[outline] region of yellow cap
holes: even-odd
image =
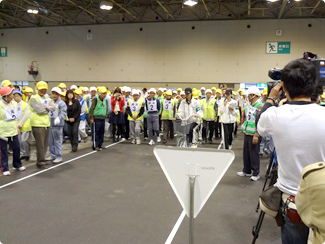
[[[76,89],[75,91],[74,89],[74,93],[80,95],[82,94],[82,91],[80,89]]]
[[[172,91],[171,90],[167,90],[165,93],[166,95],[171,96],[172,96]]]
[[[212,87],[211,90],[215,90],[216,91],[217,90],[216,87]]]
[[[12,89],[13,85],[10,80],[3,80],[2,83],[2,87],[6,87],[4,86],[8,87],[11,87]]]
[[[85,88],[82,86],[79,87],[79,88],[82,92],[85,91]]]
[[[197,89],[195,88],[193,88],[192,91],[197,91]]]
[[[246,95],[244,91],[243,90],[241,94],[242,96]]]
[[[106,94],[111,95],[111,92],[109,91],[106,92],[108,93]]]
[[[107,91],[106,87],[99,87],[98,92],[101,93],[107,93]]]
[[[24,92],[25,93],[33,93],[34,92],[32,88],[28,87],[27,86]]]
[[[268,91],[267,87],[266,89],[265,87],[262,93],[262,95],[267,95]]]
[[[48,84],[44,81],[39,81],[36,86],[36,89],[39,90],[46,89],[47,91],[48,87]]]
[[[61,91],[60,96],[64,96],[65,97],[66,96],[66,92],[62,92]]]
[[[57,87],[62,89],[66,89],[66,84],[64,83],[60,83]]]
[[[182,88],[178,88],[177,91],[182,91]]]
[[[325,98],[325,94],[324,92],[321,96],[321,98]]]
[[[233,91],[232,92],[232,93],[235,97],[237,94],[237,92]]]
[[[200,91],[196,90],[192,92],[193,98],[197,99],[198,97],[199,99]]]
[[[244,91],[240,88],[240,90],[239,88],[237,92],[242,92]]]
[[[222,94],[222,93],[221,89],[216,89],[216,93],[218,93]]]

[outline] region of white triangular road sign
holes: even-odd
[[[189,148],[158,146],[154,147],[154,153],[160,165],[168,180],[187,216],[189,216],[190,210],[190,192],[189,175],[197,175],[194,190],[194,218],[197,216],[220,181],[235,158],[235,154],[229,150],[221,150],[202,148],[193,149]]]

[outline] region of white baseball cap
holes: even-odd
[[[75,85],[73,85],[69,88],[72,89],[70,90],[77,89],[79,88]]]
[[[175,90],[172,91],[173,94],[177,94],[177,91]]]
[[[162,92],[164,92],[164,88],[159,88],[158,90]]]
[[[257,96],[261,96],[261,94],[260,90],[256,87],[249,87],[246,93],[248,95],[253,94]]]
[[[123,90],[126,92],[131,92],[131,88],[129,87],[127,87]]]
[[[61,94],[62,90],[60,88],[56,87],[54,87],[54,89],[53,87],[51,91],[53,92],[57,92],[55,93]]]
[[[185,95],[185,91],[181,91],[180,94],[181,95]]]
[[[212,93],[212,90],[211,89],[207,89],[206,92],[207,93]]]
[[[153,92],[156,93],[156,89],[154,88],[150,88],[148,92],[149,93]]]
[[[132,91],[132,95],[139,94],[137,89],[133,89]]]
[[[97,92],[97,88],[95,87],[90,87],[90,92],[95,91]]]
[[[201,90],[206,90],[205,87],[201,87],[200,91]]]
[[[89,88],[88,87],[84,87],[84,91],[88,92],[89,90]]]

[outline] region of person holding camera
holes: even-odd
[[[245,176],[252,177],[250,178],[252,181],[256,181],[261,177],[259,176],[260,166],[259,150],[260,144],[260,138],[257,132],[256,127],[256,118],[262,109],[263,105],[260,99],[261,94],[257,87],[250,87],[247,91],[248,98],[250,105],[245,107],[243,116],[244,122],[241,128],[244,134],[244,148],[243,152],[244,166],[242,171],[237,173],[237,175],[242,177]]]
[[[304,60],[294,60],[286,65],[281,72],[281,83],[277,84],[271,91],[257,121],[257,127],[258,133],[262,136],[271,135],[277,152],[278,164],[278,178],[275,185],[282,193],[281,209],[284,223],[281,229],[282,244],[306,244],[308,240],[309,228],[305,226],[299,217],[291,215],[294,211],[289,211],[288,206],[294,204],[301,178],[303,168],[313,163],[325,161],[325,143],[323,139],[325,136],[325,109],[311,102],[311,97],[315,90],[317,85],[316,76],[316,70],[312,63]],[[285,91],[288,103],[279,107],[274,106],[277,99]]]

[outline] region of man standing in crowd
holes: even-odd
[[[13,166],[16,170],[20,171],[24,171],[26,169],[22,165],[20,158],[20,148],[18,136],[20,132],[21,126],[19,126],[17,109],[18,108],[17,104],[13,99],[13,89],[9,87],[2,87],[0,90],[0,94],[2,99],[0,101],[0,131],[1,139],[0,137],[1,157],[2,170],[4,176],[9,176],[10,174],[8,163],[8,143],[11,142],[13,153]]]
[[[221,97],[222,93],[221,89],[216,89],[216,102],[218,106],[218,108],[217,121],[216,121],[214,126],[215,130],[215,139],[221,138],[222,128],[221,130],[221,125],[220,121],[221,115],[219,109],[220,111],[221,103],[225,100]]]
[[[172,98],[172,94],[171,90],[168,90],[166,93],[166,99],[162,100],[161,111],[162,111],[161,118],[163,125],[163,143],[165,143],[167,142],[168,134],[169,134],[171,141],[174,137],[173,122],[175,120],[177,103]]]
[[[299,218],[293,219],[292,216],[287,214],[287,202],[293,202],[297,193],[303,169],[305,166],[318,162],[325,162],[325,144],[324,140],[325,136],[325,112],[324,107],[311,103],[311,97],[315,90],[317,84],[316,77],[317,71],[311,62],[303,60],[294,60],[286,65],[282,71],[281,79],[281,83],[276,85],[271,91],[257,121],[257,127],[258,133],[262,136],[271,135],[277,152],[278,164],[278,178],[275,185],[283,192],[281,207],[284,220],[284,224],[281,229],[282,244],[306,244],[308,240],[309,228],[301,224]],[[289,102],[282,106],[276,107],[275,102],[280,96],[284,91]]]
[[[206,98],[202,99],[202,107],[201,105],[203,112],[203,140],[206,144],[207,143],[208,133],[209,135],[209,143],[212,144],[213,135],[215,122],[217,122],[218,114],[218,104],[216,103],[216,99],[212,97],[212,92],[210,89],[206,89]]]
[[[31,111],[30,121],[32,129],[32,132],[34,136],[36,144],[37,157],[37,161],[36,165],[40,168],[44,168],[46,164],[45,155],[47,151],[48,147],[49,138],[49,127],[50,125],[49,112],[55,110],[54,104],[50,99],[45,96],[48,89],[47,83],[43,81],[37,82],[36,89],[38,90],[38,94],[32,96],[29,102],[30,107]]]
[[[242,171],[237,173],[238,176],[246,176],[251,177],[251,181],[256,181],[260,178],[259,174],[260,164],[259,152],[260,138],[256,128],[256,119],[261,110],[263,106],[262,102],[260,100],[260,90],[256,87],[250,87],[247,92],[248,97],[250,105],[245,107],[244,122],[242,126],[242,130],[244,133],[244,147],[243,152],[244,166]]]
[[[88,136],[86,132],[86,120],[87,104],[83,97],[82,96],[82,92],[80,89],[76,89],[74,92],[75,98],[79,101],[81,109],[80,118],[80,122],[78,130],[78,140],[80,143],[82,138],[86,144],[87,141],[87,138]]]
[[[149,145],[153,145],[154,143],[153,139],[154,135],[155,132],[157,136],[157,142],[158,142],[162,141],[159,135],[159,112],[161,108],[160,107],[160,100],[156,98],[155,99],[156,90],[152,87],[149,91],[149,96],[146,100],[147,118],[147,126],[149,133]]]
[[[125,122],[125,138],[127,141],[130,137],[130,127],[128,117],[125,112],[124,116]],[[125,104],[124,108],[125,110],[127,106],[130,99],[132,99],[131,94],[131,89],[130,87],[126,87],[125,90]]]
[[[49,141],[50,157],[46,158],[47,161],[53,161],[54,164],[58,164],[58,163],[62,162],[62,143],[59,142],[63,141],[63,129],[67,112],[67,107],[65,102],[60,99],[61,89],[57,87],[53,87],[51,91],[52,91],[52,99],[54,103],[55,110],[49,113],[50,119],[49,137]]]

